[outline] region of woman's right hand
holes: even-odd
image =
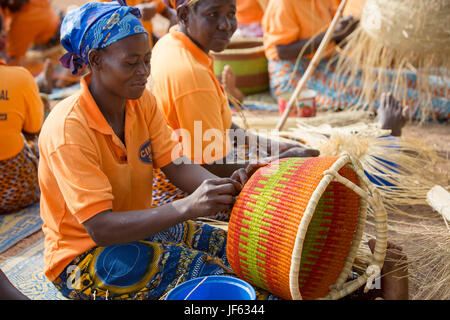
[[[207,179],[189,196],[185,199],[189,201],[189,207],[187,211],[188,219],[193,219],[199,217],[209,216],[221,211],[230,210],[234,205],[236,196],[238,195],[242,187],[240,183],[233,179],[229,178],[219,178],[215,179]]]

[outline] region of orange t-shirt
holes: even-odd
[[[178,26],[173,26],[167,35],[161,38],[155,46],[151,58],[152,89],[155,96],[160,101],[160,105],[163,109],[167,122],[178,134],[183,144],[184,155],[199,164],[203,164],[224,158],[230,149],[229,140],[226,130],[231,128],[232,121],[231,112],[226,93],[214,74],[214,60],[212,56],[204,52],[198,47],[184,34],[178,31]]]
[[[268,59],[279,60],[275,45],[284,44],[288,44],[298,40],[310,38],[326,31],[334,16],[338,8],[338,4],[337,0],[271,0],[266,8],[262,22],[264,34],[264,40],[265,52]],[[335,50],[335,46],[332,42],[328,47],[324,56],[330,56]],[[305,57],[312,57],[311,54]]]
[[[351,15],[355,17],[359,17],[361,14],[366,1],[367,0],[349,0],[346,5],[345,9],[344,10],[343,16]]]
[[[8,159],[18,154],[22,149],[24,145],[24,139],[21,133],[24,131],[28,133],[37,133],[41,128],[44,117],[44,107],[39,95],[39,89],[31,73],[22,67],[7,66],[4,62],[0,60],[0,160]]]
[[[261,6],[257,0],[236,0],[236,17],[238,24],[261,23],[262,18],[264,14],[264,12]]]
[[[152,194],[153,168],[162,168],[181,155],[181,146],[172,139],[172,131],[167,125],[154,97],[146,90],[139,100],[128,100],[126,105],[125,126],[125,147],[109,125],[93,99],[88,87],[90,74],[81,79],[81,91],[60,102],[51,112],[44,123],[39,140],[40,157],[38,174],[41,191],[40,209],[45,237],[45,275],[53,281],[75,257],[96,246],[95,242],[91,239],[82,223],[104,210],[122,211],[140,210],[151,208]]]
[[[17,12],[11,14],[11,23],[8,31],[7,54],[10,57],[20,58],[24,56],[29,47],[33,44],[45,44],[55,33],[59,26],[60,20],[58,16],[51,7],[49,0],[30,0],[30,2]]]

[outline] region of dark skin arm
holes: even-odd
[[[236,197],[247,180],[262,164],[258,164],[246,169],[239,170],[233,173],[230,178],[218,178],[199,165],[189,163],[188,159],[184,159],[186,163],[178,164],[171,163],[161,169],[172,182],[183,190],[191,194],[187,197],[162,206],[149,209],[122,212],[104,211],[87,220],[83,223],[88,233],[98,246],[107,246],[126,243],[144,239],[177,224],[187,220],[210,215],[223,210],[230,210],[234,204]]]
[[[232,123],[231,129],[235,130],[241,130],[245,135],[245,143],[248,144],[250,140],[257,141],[258,145],[263,148],[267,147],[267,152],[270,156],[260,162],[267,163],[278,158],[297,157],[314,157],[320,154],[318,150],[304,148],[299,145],[282,142],[274,142],[261,136],[255,135],[247,131]],[[226,163],[226,157],[216,162],[209,164],[203,164],[202,167],[203,167],[215,175],[222,177],[227,177],[237,170],[246,168],[251,165],[249,161],[237,163]],[[233,140],[236,137],[229,137]],[[275,151],[271,149],[275,147]],[[235,141],[231,142],[235,144]]]
[[[325,35],[325,31],[313,38],[300,39],[296,41],[286,44],[280,44],[275,46],[277,53],[279,58],[283,60],[289,60],[296,59],[302,50],[304,50],[304,55],[307,55],[315,53],[323,39]],[[359,22],[351,16],[348,16],[341,19],[338,24],[334,33],[331,40],[339,44],[353,32]]]
[[[24,295],[16,288],[14,286],[9,280],[4,273],[0,269],[0,300],[28,300],[28,298]]]

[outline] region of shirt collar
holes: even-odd
[[[171,35],[182,43],[183,47],[193,54],[197,61],[209,68],[213,68],[214,59],[212,55],[206,53],[202,50],[186,35],[178,30],[179,25],[174,25],[169,31]]]
[[[95,101],[89,89],[89,85],[91,80],[91,74],[89,73],[81,78],[80,83],[81,87],[81,91],[80,98],[82,100],[81,107],[87,119],[87,122],[90,128],[98,131],[103,134],[108,135],[115,135],[113,130],[106,120]],[[127,99],[126,107],[127,111],[132,103]]]

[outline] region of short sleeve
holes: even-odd
[[[182,137],[183,148],[185,155],[197,163],[201,164],[221,159],[227,155],[229,146],[226,132],[231,126],[231,114],[228,110],[223,110],[221,101],[217,93],[209,90],[204,90],[187,94],[179,98],[175,102],[175,107],[180,127],[178,135]]]
[[[24,70],[26,74],[23,85],[23,96],[25,108],[25,115],[23,127],[24,132],[33,133],[39,132],[41,128],[43,123],[44,115],[44,108],[43,103],[39,95],[39,90],[37,85],[33,77],[28,71]]]
[[[82,223],[100,212],[114,208],[112,204],[113,198],[111,185],[106,175],[101,169],[97,155],[86,147],[79,145],[71,144],[67,144],[59,147],[49,156],[49,167],[57,182],[60,191],[70,212],[75,216],[79,223]]]
[[[282,0],[280,1],[273,1],[273,3],[269,4],[270,8],[270,14],[266,14],[263,22],[264,28],[264,32],[267,33],[267,39],[272,44],[286,44],[298,40],[301,33],[301,27],[297,17],[294,8],[290,8],[289,1]]]
[[[155,168],[161,168],[172,162],[182,156],[182,148],[175,134],[166,121],[161,110],[158,106],[155,97],[146,90],[141,100],[141,106],[146,116],[146,120],[150,136],[150,142],[152,146],[152,159]]]

